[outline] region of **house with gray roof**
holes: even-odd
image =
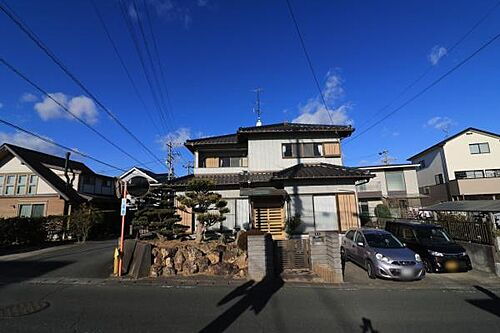
[[[183,192],[191,179],[207,179],[213,182],[215,190],[227,200],[230,211],[220,228],[229,229],[259,229],[271,233],[276,240],[285,238],[284,229],[286,220],[299,215],[302,222],[299,232],[304,233],[324,231],[343,231],[359,225],[359,214],[355,183],[374,177],[368,171],[343,165],[341,143],[343,139],[350,136],[354,130],[351,126],[280,123],[268,125],[239,128],[235,133],[185,141],[185,145],[194,156],[194,174],[174,179],[171,185],[179,192]]]

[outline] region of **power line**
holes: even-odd
[[[65,73],[89,96],[99,105],[101,109],[105,111],[114,121],[146,151],[153,157],[163,166],[163,164],[160,159],[131,132],[112,112],[108,110],[86,86],[68,69],[38,37],[11,9],[7,10],[5,3],[1,2],[0,5],[0,10],[6,14],[41,50]]]
[[[306,47],[305,42],[299,27],[298,23],[294,14],[293,9],[289,0],[285,0],[287,5],[290,16],[294,24],[296,30],[306,59],[310,70],[322,101],[333,126],[334,122],[332,117],[322,89],[316,74],[314,68],[313,64]]]
[[[146,16],[148,23],[151,36],[153,42],[153,46],[156,56],[158,64],[157,65],[160,70],[160,74],[163,85],[164,91],[165,89],[165,94],[169,110],[172,115],[172,121],[175,125],[175,120],[173,116],[174,111],[171,103],[169,90],[165,76],[163,63],[160,56],[156,35],[155,35],[151,17],[149,8],[145,0],[143,0],[143,7],[145,8]]]
[[[130,158],[140,164],[142,164],[140,161],[113,142],[101,133],[96,129],[81,118],[72,112],[63,104],[56,99],[49,93],[27,77],[12,65],[3,58],[0,58],[0,62],[10,70],[21,78],[27,82],[33,87],[46,96],[72,117],[88,128],[101,138]]]
[[[389,103],[385,105],[374,113],[373,116],[363,122],[359,126],[361,127],[370,122],[374,119],[380,114],[394,104],[398,99],[404,95],[419,82],[429,73],[431,72],[434,67],[431,63],[420,75],[397,94]],[[493,6],[463,35],[449,48],[444,56],[447,57],[480,25],[500,6],[500,1]]]
[[[121,15],[126,25],[138,56],[146,81],[147,82],[156,108],[158,112],[160,123],[163,128],[165,135],[167,131],[166,128],[166,120],[164,114],[163,106],[160,101],[151,79],[150,74],[145,62],[144,57],[141,51],[139,40],[134,29],[133,25],[130,20],[128,16],[124,2],[121,0],[119,0],[118,3]]]
[[[405,107],[424,94],[429,90],[455,71],[461,67],[471,59],[478,54],[484,49],[494,42],[500,37],[500,33],[499,33],[485,43],[483,44],[470,55],[461,61],[456,65],[438,78],[419,92],[398,107],[376,122],[350,139],[351,140],[347,139],[345,143],[349,143],[356,139],[376,126],[397,112]]]
[[[120,53],[116,44],[113,39],[109,30],[106,25],[105,21],[100,12],[97,5],[94,0],[90,0],[91,3],[99,20],[104,31],[121,65],[138,98],[143,106],[149,119],[158,132],[161,132],[156,123],[153,119],[147,106],[137,86],[134,81],[130,72],[126,65],[124,60]]]
[[[120,171],[127,171],[123,169],[102,161],[79,151],[55,142],[42,136],[30,131],[20,127],[20,126],[14,124],[3,119],[0,119],[0,123],[1,123],[17,130],[23,132],[39,139],[45,142],[58,147],[65,150],[69,151],[98,163]]]

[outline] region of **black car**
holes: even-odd
[[[452,240],[450,236],[444,231],[442,227],[432,224],[428,224],[415,222],[395,222],[387,221],[385,229],[390,232],[395,236],[409,248],[420,255],[423,261],[427,272],[448,272],[467,271],[472,269],[471,261],[464,248]]]

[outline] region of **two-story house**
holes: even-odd
[[[115,191],[115,182],[113,178],[95,173],[84,164],[80,162],[47,154],[10,144],[3,144],[0,148],[0,217],[13,217],[17,216],[36,217],[55,215],[65,215],[71,213],[71,208],[84,202],[91,202],[98,206],[118,207]]]
[[[422,200],[424,206],[445,201],[458,200],[500,199],[500,135],[498,134],[474,128],[468,128],[440,142],[409,158],[412,163],[420,165],[417,175],[421,193],[429,197]]]
[[[355,182],[373,177],[368,171],[343,166],[341,146],[341,140],[351,135],[353,128],[349,126],[296,124],[292,123],[280,123],[270,125],[239,128],[236,133],[187,141],[185,145],[194,155],[195,165],[194,174],[178,178],[172,182],[178,191],[183,191],[192,178],[210,179],[215,185],[215,190],[227,200],[230,211],[221,228],[232,229],[236,228],[245,229],[254,228],[268,231],[276,238],[284,238],[284,225],[289,217],[300,216],[302,223],[300,232],[323,231],[333,230],[342,231],[360,224]]]
[[[367,182],[360,182],[357,187],[357,192],[361,213],[366,216],[375,216],[375,207],[380,204],[384,204],[388,206],[393,217],[409,217],[415,214],[421,206],[421,200],[424,196],[419,191],[417,176],[417,172],[418,164],[391,164],[387,165],[361,166],[358,168],[367,171],[376,176]]]

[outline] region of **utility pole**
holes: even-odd
[[[168,170],[168,174],[167,178],[169,181],[173,179],[174,175],[174,162],[176,154],[174,151],[174,147],[173,143],[170,141],[166,143],[167,151],[167,157],[166,162]]]
[[[188,175],[193,174],[194,164],[195,163],[191,162],[188,161],[187,163],[182,166],[187,169],[187,171]]]
[[[383,150],[383,151],[378,153],[381,158],[381,160],[382,164],[387,165],[391,163],[391,162],[395,160],[396,159],[389,156],[389,151],[387,150]]]
[[[256,126],[262,126],[262,122],[261,117],[262,113],[260,105],[260,93],[264,90],[261,88],[255,88],[257,89],[253,90],[256,94],[256,103],[254,109],[254,111],[257,115],[257,119]]]

